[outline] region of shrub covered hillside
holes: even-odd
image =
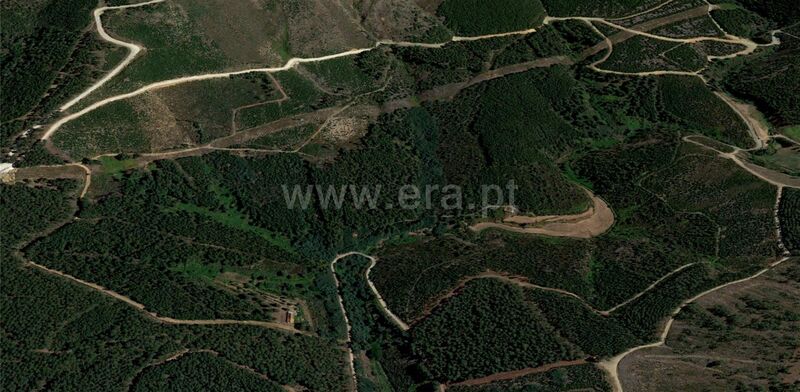
[[[472,36],[531,29],[539,27],[545,15],[544,8],[539,0],[511,0],[503,1],[502,6],[494,2],[478,0],[444,0],[436,13],[445,18],[445,25],[458,35],[465,36]]]

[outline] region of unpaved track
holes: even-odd
[[[614,45],[625,41],[635,36],[642,36],[658,40],[683,44],[690,44],[710,41],[744,46],[743,50],[726,55],[706,55],[708,61],[733,58],[750,54],[760,47],[765,47],[781,44],[776,35],[777,31],[772,31],[772,41],[767,44],[758,44],[748,39],[728,34],[723,37],[713,37],[703,36],[691,38],[677,38],[655,35],[647,32],[657,28],[680,21],[709,15],[714,6],[707,4],[684,11],[651,20],[629,27],[624,26],[611,22],[611,20],[622,20],[628,18],[612,19],[592,17],[546,17],[544,23],[548,24],[556,21],[577,20],[587,23],[604,41],[585,51],[581,57],[586,58],[590,57],[604,50],[608,51],[601,59],[591,64],[589,68],[597,72],[628,76],[657,76],[668,75],[695,76],[703,78],[700,74],[705,68],[695,71],[684,71],[662,70],[638,72],[628,72],[608,70],[598,67],[612,55]],[[611,36],[607,36],[594,26],[593,23],[601,23],[621,31]],[[656,8],[666,5],[668,1]]]
[[[665,323],[664,328],[657,342],[634,347],[618,355],[598,363],[598,365],[610,375],[611,382],[614,392],[623,392],[623,389],[618,372],[619,363],[628,355],[636,351],[647,348],[664,346],[675,317],[686,306],[691,303],[704,296],[726,287],[742,283],[756,278],[771,270],[789,259],[789,257],[785,257],[775,262],[753,275],[742,279],[723,284],[705,291],[681,303],[678,308],[673,311]]]
[[[596,309],[592,304],[577,294],[563,289],[548,287],[530,283],[527,278],[489,270],[477,275],[464,278],[454,287],[445,294],[440,296],[425,306],[425,309],[422,315],[411,322],[413,324],[423,319],[429,315],[447,299],[453,296],[471,281],[479,279],[494,279],[528,289],[547,291],[570,297],[577,300],[592,312],[602,316],[609,316],[614,312],[624,306],[634,301],[652,290],[665,280],[685,269],[697,264],[697,262],[693,262],[681,266],[669,272],[658,279],[641,291],[620,303],[607,310]]]
[[[335,282],[335,285],[337,289],[337,300],[346,325],[346,338],[345,342],[347,351],[348,371],[351,379],[351,384],[350,391],[357,391],[357,378],[355,370],[354,361],[355,358],[352,347],[352,340],[351,335],[352,328],[346,311],[341,293],[341,285],[335,270],[335,265],[341,258],[348,257],[352,253],[345,253],[347,254],[337,255],[330,264],[330,270]]]
[[[372,269],[377,263],[377,258],[360,252],[353,251],[337,255],[331,264],[332,268],[334,267],[336,262],[343,258],[351,256],[358,256],[366,258],[371,262],[365,272],[365,278],[383,313],[399,328],[404,331],[408,330],[410,327],[391,311],[374,284],[369,277]]]
[[[476,386],[488,384],[499,381],[509,380],[533,374],[543,373],[560,368],[580,365],[588,363],[585,359],[577,359],[579,360],[561,361],[544,365],[534,368],[528,368],[512,371],[498,373],[483,377],[459,382],[449,385],[452,386]]]
[[[306,335],[314,335],[309,332],[298,330],[291,326],[285,324],[254,320],[235,320],[223,319],[193,320],[177,319],[169,317],[160,316],[153,312],[146,310],[145,306],[124,295],[90,282],[80,279],[68,274],[44,266],[30,261],[26,261],[27,264],[50,274],[62,277],[84,286],[88,287],[108,296],[123,302],[139,311],[149,318],[158,322],[177,325],[248,325]]]
[[[91,169],[85,165],[78,163],[70,163],[61,165],[48,165],[17,168],[12,171],[14,181],[43,179],[78,179],[83,181],[83,186],[78,198],[83,198],[87,192],[91,184]]]
[[[757,117],[757,110],[751,105],[737,101],[728,95],[721,92],[715,92],[715,95],[728,105],[740,118],[747,126],[748,130],[756,145],[755,149],[761,149],[766,147],[769,142],[769,130],[765,124]]]
[[[468,37],[454,36],[448,41],[433,44],[385,40],[377,41],[372,47],[360,48],[323,56],[307,58],[291,58],[283,66],[258,68],[229,72],[203,74],[183,77],[153,83],[131,92],[103,99],[88,106],[77,112],[65,116],[53,123],[41,137],[42,141],[47,139],[64,124],[110,103],[134,97],[150,91],[190,82],[223,78],[250,73],[273,73],[290,70],[300,64],[321,62],[339,58],[353,56],[373,50],[383,46],[419,47],[426,48],[440,48],[452,42],[469,41],[475,41],[494,38],[529,34],[535,32],[537,29],[527,29],[517,31]],[[103,31],[101,17],[103,11],[111,9],[136,7],[161,2],[165,0],[154,0],[149,2],[126,6],[116,7],[103,7],[95,10],[95,17],[98,28],[109,42],[128,47],[131,51],[125,61],[116,67],[114,71],[96,83],[77,97],[61,108],[62,111],[70,107],[101,86],[127,66],[142,49],[137,45],[117,40],[109,36]]]
[[[583,238],[592,238],[607,232],[614,224],[614,213],[604,200],[586,190],[593,204],[586,212],[574,215],[556,216],[541,216],[537,217],[515,216],[504,219],[503,223],[489,222],[481,222],[470,226],[471,230],[478,232],[488,229],[498,229],[517,233],[542,235],[556,237]]]
[[[166,0],[154,0],[135,4],[106,7],[102,7],[95,9],[93,14],[96,28],[101,38],[106,41],[115,45],[127,48],[129,52],[125,59],[120,63],[110,72],[80,94],[60,107],[59,110],[63,111],[69,108],[99,88],[123,70],[128,65],[129,65],[143,48],[135,44],[122,41],[114,38],[108,34],[103,27],[101,17],[104,12],[110,10],[117,10],[145,6],[164,2]]]
[[[739,147],[728,145],[734,152],[723,152],[711,146],[706,145],[699,141],[693,139],[692,137],[697,135],[690,135],[682,138],[683,141],[691,143],[718,153],[720,157],[731,160],[740,167],[757,178],[778,187],[800,188],[800,178],[795,177],[753,164],[741,158],[739,154],[743,152],[747,152],[752,150],[744,150]]]

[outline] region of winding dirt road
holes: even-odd
[[[164,2],[166,0],[153,0],[141,3],[117,6],[106,6],[95,9],[93,13],[96,29],[102,39],[115,45],[127,48],[129,52],[125,59],[121,62],[110,72],[84,91],[60,107],[59,110],[64,111],[71,107],[102,86],[111,79],[118,74],[128,65],[132,62],[135,58],[144,48],[135,44],[119,40],[107,34],[102,24],[101,17],[105,11],[125,9],[150,5]]]
[[[607,232],[614,224],[614,213],[604,200],[587,190],[587,193],[593,204],[588,210],[580,214],[557,216],[532,216],[516,215],[502,219],[502,223],[492,222],[481,222],[470,226],[471,230],[478,232],[488,229],[498,229],[517,233],[542,235],[556,237],[583,238],[592,238]]]
[[[53,123],[41,137],[42,140],[47,140],[64,124],[110,103],[140,95],[150,91],[190,82],[222,78],[256,72],[273,73],[290,70],[300,64],[320,62],[346,57],[353,56],[385,46],[417,47],[428,48],[440,48],[452,42],[473,41],[503,37],[529,34],[535,32],[535,28],[516,31],[476,36],[453,36],[450,40],[439,43],[423,43],[386,40],[378,40],[372,47],[359,48],[323,56],[307,58],[296,57],[289,59],[283,66],[247,69],[239,71],[203,74],[183,77],[153,83],[131,92],[103,99],[86,107],[81,110],[63,117]],[[115,69],[83,92],[62,106],[59,110],[64,111],[89,95],[122,71],[125,67],[129,65],[143,48],[135,44],[118,40],[107,34],[103,27],[101,17],[104,11],[138,7],[159,3],[166,0],[153,0],[148,2],[112,7],[100,7],[94,11],[95,22],[98,32],[104,40],[129,49],[129,55]]]
[[[795,177],[760,166],[756,165],[745,160],[738,155],[741,153],[758,150],[754,149],[745,150],[735,146],[729,145],[725,145],[732,149],[732,152],[724,152],[712,147],[692,138],[701,135],[690,135],[682,138],[683,141],[688,142],[713,151],[717,153],[719,157],[731,160],[744,170],[763,181],[778,187],[800,188],[800,178]]]
[[[47,165],[16,168],[8,173],[10,182],[25,180],[52,179],[75,179],[83,181],[83,186],[78,198],[83,198],[86,194],[91,184],[91,177],[92,173],[90,168],[80,163],[70,163],[61,165]]]
[[[346,338],[345,342],[347,350],[348,371],[351,379],[351,391],[357,391],[357,379],[354,362],[355,358],[352,347],[352,340],[351,335],[352,328],[346,311],[341,293],[341,285],[335,270],[335,264],[341,259],[356,253],[347,253],[345,254],[337,255],[330,264],[330,270],[335,282],[335,285],[337,289],[337,300],[346,325]]]
[[[281,330],[286,332],[313,336],[313,334],[308,332],[299,330],[286,324],[254,320],[241,320],[219,319],[197,320],[176,319],[174,318],[161,316],[153,312],[146,310],[145,306],[124,295],[103,287],[97,284],[86,281],[60,271],[46,267],[31,261],[26,261],[26,264],[50,274],[59,276],[95,290],[103,294],[125,303],[139,311],[149,318],[161,323],[179,325],[247,325],[260,327],[270,329]]]
[[[583,17],[545,18],[545,24],[563,20],[580,20],[587,23],[603,37],[603,42],[586,52],[589,56],[607,48],[605,57],[589,66],[595,71],[628,75],[645,76],[676,74],[700,76],[699,72],[661,71],[627,73],[605,70],[597,67],[609,58],[613,50],[613,45],[637,35],[664,41],[689,44],[709,41],[740,45],[746,48],[733,54],[721,56],[708,56],[708,60],[725,59],[752,53],[759,47],[780,44],[774,33],[772,43],[760,45],[744,38],[727,35],[723,37],[700,37],[681,39],[654,35],[646,31],[677,21],[708,14],[715,7],[707,5],[628,28],[612,22],[648,13],[669,4],[670,0],[653,8],[628,17],[613,19]],[[153,83],[130,92],[103,99],[55,121],[40,138],[46,141],[63,125],[108,104],[140,95],[150,91],[185,83],[257,72],[274,73],[288,70],[300,64],[318,62],[356,55],[373,50],[383,45],[428,48],[440,48],[451,42],[470,41],[534,33],[536,28],[517,31],[471,37],[454,36],[448,41],[440,43],[422,43],[382,40],[378,41],[372,46],[319,57],[290,59],[283,66],[248,69],[239,71],[188,76]],[[493,228],[517,232],[561,237],[590,238],[606,232],[614,223],[614,214],[606,203],[592,194],[593,206],[584,213],[567,216],[547,216],[533,217],[515,216],[504,219],[502,223],[486,222],[475,224],[471,228],[476,231]],[[309,334],[284,324],[251,320],[182,320],[161,316],[146,310],[144,305],[106,288],[32,262],[27,263],[32,266],[48,273],[63,277],[126,303],[156,321],[169,324],[214,325],[235,324],[256,326],[294,333]],[[111,7],[100,7],[93,12],[98,34],[106,41],[127,48],[129,52],[125,59],[110,72],[86,90],[60,107],[63,112],[90,95],[126,68],[144,48],[137,45],[116,39],[107,34],[103,27],[101,17],[105,11],[138,7],[159,3],[165,0],[154,0],[141,3]],[[638,346],[598,364],[610,374],[614,391],[623,391],[617,372],[618,365],[628,354],[644,348],[664,345],[675,316],[687,305],[704,296],[720,289],[756,278],[787,260],[788,256],[777,261],[752,276],[715,287],[685,301],[671,314],[657,342]],[[344,257],[356,255],[369,258],[370,264],[365,273],[368,284],[385,314],[402,330],[408,330],[409,326],[391,312],[369,277],[370,272],[376,264],[376,258],[357,252],[350,252],[336,256],[330,265],[338,291],[338,302],[346,323],[349,366],[353,390],[357,387],[351,340],[351,327],[340,292],[340,284],[335,271],[335,264]],[[800,180],[777,178],[771,173],[764,173],[764,169],[744,161],[737,156],[739,149],[732,153],[717,152],[757,177],[774,185],[800,188]],[[559,366],[547,365],[543,367],[509,372],[469,381],[474,385],[512,378],[541,371],[546,371]],[[173,153],[156,153],[142,156],[150,158],[177,157],[213,149],[229,149],[221,142],[206,145]],[[696,263],[691,263],[680,267],[656,281],[642,292],[606,311],[590,308],[600,314],[606,315],[638,298],[672,275]],[[574,297],[586,303],[581,297],[569,292],[535,285],[498,274],[486,277],[508,280],[523,286],[556,292]],[[81,197],[85,195],[91,182],[91,170],[82,164],[74,163],[67,165],[81,168],[85,174],[85,182]],[[608,37],[601,33],[592,23],[600,23],[619,30],[618,34]],[[763,143],[765,130],[757,128],[744,117],[755,138]],[[580,360],[562,364],[567,366],[584,363]],[[686,141],[710,148],[687,137]]]
[[[618,372],[619,363],[628,355],[636,351],[647,348],[664,346],[674,320],[675,316],[689,304],[704,296],[726,287],[742,283],[756,278],[771,270],[789,259],[789,257],[785,257],[772,263],[767,267],[761,270],[755,274],[745,278],[720,285],[705,291],[683,302],[678,308],[673,311],[667,320],[658,341],[652,343],[634,347],[618,355],[598,363],[598,365],[609,374],[614,392],[623,392],[623,389]]]

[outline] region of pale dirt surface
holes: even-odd
[[[800,322],[782,317],[782,312],[800,307],[800,285],[788,274],[791,269],[797,270],[796,264],[788,262],[757,279],[726,287],[697,300],[696,305],[701,309],[722,308],[734,313],[737,320],[737,328],[733,331],[713,327],[695,319],[675,321],[663,347],[641,350],[631,355],[619,364],[622,382],[626,389],[645,392],[667,390],[730,391],[739,383],[766,390],[769,384],[764,372],[772,372],[787,390],[794,390],[788,385],[800,381],[800,341],[796,333]],[[759,328],[757,322],[769,322],[769,328]],[[733,332],[729,339],[724,337]]]
[[[656,342],[634,347],[618,355],[599,362],[597,365],[607,372],[611,384],[614,392],[623,392],[623,386],[619,370],[621,362],[629,355],[644,349],[660,348],[666,345],[666,339],[670,332],[676,316],[685,306],[698,300],[699,299],[724,288],[738,285],[759,277],[790,259],[786,257],[772,263],[768,266],[755,274],[745,278],[723,284],[705,291],[685,301],[676,309],[672,313],[665,323],[659,338]]]
[[[769,143],[769,129],[763,117],[754,106],[749,104],[738,101],[724,93],[718,92],[714,92],[717,96],[736,112],[739,117],[743,120],[748,127],[748,129],[756,144],[756,148],[763,148]]]
[[[60,107],[61,112],[66,110],[99,88],[119,73],[129,64],[133,61],[133,60],[143,48],[135,44],[119,40],[108,35],[103,27],[101,17],[104,12],[110,10],[117,10],[145,6],[162,2],[166,0],[154,0],[135,4],[110,7],[101,7],[96,9],[93,14],[96,28],[102,39],[110,43],[127,48],[129,52],[125,59],[121,62],[110,72],[87,89],[77,96]]]
[[[490,222],[481,222],[470,226],[471,230],[478,232],[488,229],[496,229],[518,233],[542,235],[556,237],[583,238],[592,238],[602,234],[609,230],[614,223],[614,213],[604,200],[590,193],[589,194],[593,204],[586,212],[576,215],[554,216],[518,216],[504,219],[502,223]]]

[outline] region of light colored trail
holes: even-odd
[[[391,311],[374,284],[369,278],[371,270],[377,263],[377,258],[357,251],[353,251],[338,255],[337,255],[333,262],[334,265],[340,259],[352,256],[360,256],[366,258],[370,261],[370,264],[366,270],[365,275],[367,283],[378,302],[383,313],[396,325],[402,330],[405,331],[410,327]]]
[[[768,183],[777,187],[783,187],[796,188],[800,189],[800,178],[795,177],[753,164],[742,159],[739,154],[743,152],[747,152],[752,150],[744,150],[736,146],[726,145],[734,151],[732,152],[724,152],[691,138],[697,135],[690,135],[682,138],[683,141],[691,143],[718,153],[719,157],[732,160],[737,165],[752,175]]]
[[[367,283],[370,288],[375,296],[382,310],[388,318],[389,317],[401,330],[405,331],[409,330],[409,326],[404,322],[390,310],[387,304],[378,291],[376,287],[370,278],[370,273],[373,268],[377,263],[377,259],[374,257],[362,254],[359,255],[366,257],[370,260],[370,264],[366,271],[365,275]]]
[[[556,237],[583,238],[592,238],[607,232],[614,224],[614,213],[604,200],[594,195],[587,190],[587,194],[594,203],[587,211],[576,215],[554,216],[526,216],[516,215],[503,219],[503,223],[491,222],[480,222],[469,227],[473,231],[478,232],[488,229],[498,229],[517,233],[542,235]]]
[[[642,291],[630,298],[624,301],[605,311],[601,311],[600,313],[605,315],[609,315],[613,312],[622,307],[634,301],[653,289],[665,280],[683,270],[697,264],[697,262],[692,262],[679,267],[663,276],[654,282]]]
[[[190,82],[222,78],[256,72],[269,73],[284,71],[288,70],[299,64],[325,61],[338,58],[356,55],[374,49],[372,48],[366,48],[362,49],[357,49],[335,54],[313,58],[292,58],[285,65],[280,67],[251,69],[239,71],[220,73],[213,73],[190,76],[158,82],[142,87],[132,92],[110,97],[94,103],[79,111],[66,116],[60,119],[53,124],[41,138],[43,140],[49,139],[55,131],[59,129],[62,125],[110,103],[134,97],[150,91]]]
[[[782,232],[780,220],[780,207],[782,199],[784,187],[778,185],[777,190],[776,202],[774,206],[774,221],[776,228],[776,234],[778,241],[778,247],[782,252],[784,256],[789,256],[791,253],[786,247],[782,239]]]
[[[336,255],[330,266],[330,270],[334,279],[337,290],[337,300],[346,325],[346,338],[345,342],[347,349],[348,371],[352,381],[351,387],[351,391],[357,391],[357,380],[354,363],[355,356],[353,352],[351,335],[352,328],[346,311],[341,293],[341,285],[335,270],[335,264],[342,258],[349,256],[349,254]]]
[[[768,127],[761,121],[757,117],[757,110],[751,105],[737,101],[726,94],[718,91],[714,93],[733,110],[747,126],[748,130],[756,145],[755,149],[761,149],[766,147],[770,139]]]
[[[226,78],[232,76],[258,72],[273,73],[290,70],[300,64],[326,61],[344,57],[348,57],[371,51],[382,46],[416,47],[427,48],[440,48],[452,42],[472,41],[520,35],[525,35],[535,32],[537,29],[527,29],[517,31],[468,37],[464,36],[454,36],[448,41],[440,43],[422,43],[387,40],[379,40],[371,47],[353,49],[329,55],[307,58],[291,58],[283,66],[273,67],[256,68],[229,72],[203,74],[183,77],[153,83],[128,93],[118,95],[101,100],[90,105],[77,112],[68,115],[54,122],[41,137],[42,141],[48,139],[64,124],[110,103],[134,97],[150,91],[164,88],[184,83],[213,79]],[[165,0],[154,0],[149,2],[126,6],[114,7],[103,7],[95,10],[95,17],[98,27],[98,31],[109,41],[129,48],[131,51],[125,61],[118,66],[108,75],[62,107],[61,110],[65,110],[90,94],[124,69],[143,48],[136,45],[117,40],[107,35],[103,29],[100,17],[103,11],[110,9],[127,8],[162,2]]]
[[[78,198],[83,198],[86,194],[91,184],[91,169],[85,165],[80,163],[68,163],[60,165],[45,165],[17,168],[15,168],[4,174],[5,178],[8,182],[30,179],[30,180],[41,179],[74,179],[79,178],[83,180],[83,186]],[[79,168],[83,173],[75,173],[70,169]]]
[[[152,320],[166,324],[181,325],[248,325],[306,335],[313,335],[305,331],[298,330],[293,327],[286,324],[254,320],[237,320],[223,319],[193,320],[177,319],[169,317],[160,316],[154,312],[146,310],[145,306],[124,295],[103,287],[97,284],[86,281],[60,271],[49,268],[31,261],[27,261],[26,263],[47,273],[65,278],[81,285],[88,287],[108,296],[118,300],[136,309]]]
[[[698,12],[702,10],[704,15],[710,16],[710,11],[717,8],[711,5],[696,8],[644,22],[639,25],[631,27],[627,27],[611,22],[611,20],[622,20],[641,15],[664,6],[671,1],[667,1],[654,9],[628,17],[616,19],[612,19],[593,17],[546,17],[543,24],[547,24],[558,21],[577,20],[585,22],[598,34],[603,38],[607,52],[601,59],[591,64],[589,68],[597,72],[627,76],[661,76],[666,75],[689,76],[695,76],[705,80],[701,74],[705,69],[705,67],[695,71],[657,70],[653,71],[633,72],[615,71],[601,68],[598,66],[608,60],[613,52],[614,44],[611,39],[595,27],[593,23],[601,23],[628,34],[642,36],[653,39],[681,44],[694,44],[709,41],[744,46],[742,50],[725,55],[706,55],[706,61],[729,59],[750,54],[760,47],[779,45],[781,40],[775,35],[781,31],[777,30],[771,32],[771,42],[767,44],[758,44],[749,39],[736,36],[726,33],[724,37],[714,37],[704,36],[689,38],[676,38],[652,34],[646,31],[658,27],[666,23],[671,23],[697,16]],[[644,27],[637,29],[636,26]]]
[[[99,88],[123,70],[127,65],[131,63],[138,54],[143,48],[135,44],[122,41],[108,35],[103,27],[101,17],[104,12],[110,10],[117,10],[145,6],[164,2],[166,0],[153,0],[145,2],[134,4],[106,7],[101,7],[94,10],[94,18],[97,31],[102,39],[115,45],[127,48],[129,52],[125,59],[117,65],[114,69],[83,92],[66,103],[59,108],[60,112],[66,110]]]
[[[751,276],[741,279],[723,284],[707,290],[681,303],[671,314],[665,323],[664,328],[657,342],[634,347],[618,355],[598,363],[598,366],[609,374],[614,392],[623,392],[623,388],[619,377],[618,370],[619,363],[628,355],[641,349],[665,346],[667,336],[668,336],[676,315],[689,304],[704,296],[726,287],[749,281],[756,278],[773,269],[787,260],[789,260],[789,256],[781,259],[770,264],[770,265]]]
[[[652,290],[665,280],[685,269],[697,264],[697,262],[693,262],[681,266],[669,272],[658,279],[641,291],[624,301],[607,310],[599,310],[582,297],[572,292],[557,288],[543,286],[531,283],[524,277],[510,275],[493,271],[487,271],[480,274],[462,279],[459,283],[446,294],[436,299],[421,316],[413,321],[412,324],[421,320],[431,313],[446,299],[451,297],[455,292],[462,288],[471,281],[479,279],[494,279],[524,288],[551,292],[570,297],[578,301],[593,313],[607,317],[620,308],[634,301]]]

